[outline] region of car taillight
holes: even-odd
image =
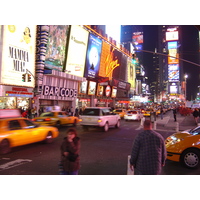
[[[80,119],[79,118],[79,122],[82,122],[84,120]]]
[[[32,121],[36,121],[36,119],[32,119]]]
[[[45,121],[51,121],[51,118],[46,118]]]

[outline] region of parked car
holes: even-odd
[[[88,107],[83,111],[82,115],[79,116],[80,119],[79,120],[83,128],[94,127],[102,127],[105,132],[108,131],[109,127],[113,126],[117,128],[121,127],[120,126],[120,116],[117,114],[112,112],[111,108],[107,107]]]
[[[167,152],[167,159],[174,161],[183,163],[186,167],[191,168],[195,168],[200,167],[200,126],[198,126],[193,129],[180,132],[174,134],[168,137],[165,141]]]
[[[57,128],[55,127],[49,127],[41,126],[32,122],[32,121],[26,118],[21,117],[21,116],[20,112],[18,116],[16,114],[16,110],[4,110],[0,110],[0,152],[1,154],[5,154],[11,151],[11,148],[41,141],[43,141],[47,143],[50,143],[54,140],[52,139],[58,137],[59,133]],[[12,111],[13,111],[14,114],[12,114]]]
[[[113,111],[115,113],[119,115],[121,117],[119,118],[124,118],[125,113],[126,115],[126,110],[124,109],[117,109]]]
[[[135,120],[139,121],[144,117],[141,111],[135,110],[130,110],[129,112],[128,110],[124,116],[124,118],[126,121],[131,120]]]
[[[47,126],[57,126],[57,127],[68,124],[71,124],[75,126],[79,121],[78,117],[74,116],[71,116],[67,115],[65,111],[53,111],[51,112],[47,112],[43,113],[38,117],[34,118],[32,121],[36,122],[35,123]]]

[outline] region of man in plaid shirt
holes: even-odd
[[[131,155],[130,164],[131,169],[132,171],[135,167],[135,175],[157,175],[161,173],[162,166],[166,165],[165,164],[166,156],[166,151],[164,139],[160,134],[152,130],[152,125],[150,120],[146,120],[144,123],[144,131],[140,133],[137,135],[133,144]]]

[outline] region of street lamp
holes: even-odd
[[[186,100],[186,95],[187,95],[186,91],[187,81],[188,75],[186,74],[184,75],[185,81],[185,102]]]

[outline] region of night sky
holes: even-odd
[[[181,32],[182,42],[180,48],[182,52],[180,58],[199,64],[199,47],[198,30],[195,26],[191,25],[181,25]],[[188,74],[187,85],[187,100],[194,100],[198,91],[198,85],[200,85],[200,79],[199,77],[200,67],[197,66],[186,62],[182,62],[183,71],[182,72],[182,76],[184,76],[184,74]],[[144,40],[143,49],[145,50],[154,51],[156,47],[157,46],[158,46],[157,42],[158,38],[158,26],[156,25],[146,25],[148,26],[143,26],[144,34]],[[153,76],[152,61],[153,54],[147,53],[143,53],[143,62],[149,81],[152,81],[154,77]]]

